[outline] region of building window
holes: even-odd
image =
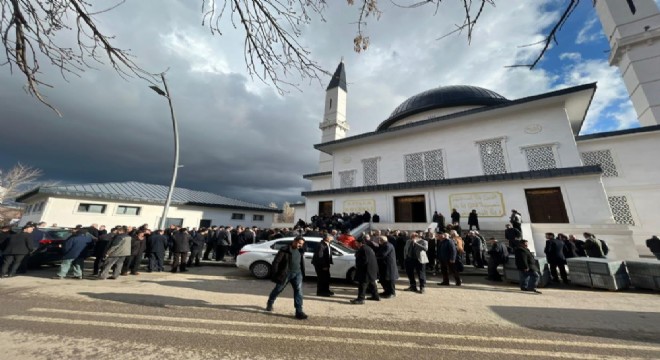
[[[373,185],[378,185],[378,162],[379,158],[374,158],[366,159],[362,160],[363,166],[363,182],[364,186]]]
[[[483,170],[485,175],[489,175],[507,173],[504,151],[502,143],[505,138],[499,138],[476,142],[479,147],[480,154]]]
[[[25,213],[28,214],[31,212],[33,205],[34,204],[30,204],[26,209]]]
[[[547,145],[543,146],[536,146],[523,148],[525,153],[529,170],[536,170],[553,169],[557,168],[557,162],[555,158],[554,150],[552,145]]]
[[[349,170],[347,171],[343,171],[339,172],[340,182],[340,188],[343,188],[354,187],[355,185],[356,170]]]
[[[264,215],[255,215],[257,214],[253,215],[253,221],[264,221]]]
[[[40,203],[38,209],[39,212],[42,212],[45,206],[45,203],[47,202],[43,201],[41,202]]]
[[[245,214],[241,213],[232,213],[231,219],[234,220],[244,220]]]
[[[445,179],[444,162],[441,149],[405,155],[404,160],[405,160],[406,182],[429,180]]]
[[[635,222],[631,212],[629,204],[626,196],[609,196],[608,199],[614,219],[617,224],[631,225],[635,226]]]
[[[118,205],[116,214],[123,215],[139,215],[140,213],[141,208],[140,207],[130,206],[126,206]]]
[[[106,205],[100,204],[96,204],[82,203],[78,205],[78,212],[93,213],[98,213],[102,214],[105,213],[106,207]]]
[[[603,171],[603,177],[616,177],[619,175],[612,155],[610,150],[599,150],[597,151],[593,151],[585,152],[581,153],[582,158],[584,165],[600,165]]]

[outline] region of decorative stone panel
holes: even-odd
[[[414,154],[409,154],[405,155],[405,177],[407,182],[411,182],[420,181],[424,180],[424,168],[423,153],[416,153]]]
[[[526,156],[529,170],[537,170],[552,169],[557,168],[557,164],[552,146],[539,146],[535,147],[529,147],[524,149]]]
[[[507,172],[502,143],[502,138],[487,140],[478,142],[483,169],[485,175],[508,173]]]
[[[608,199],[614,218],[615,222],[618,224],[631,225],[635,225],[635,222],[631,212],[629,204],[626,196],[609,196]]]
[[[584,165],[600,165],[603,170],[603,177],[616,177],[619,175],[617,169],[614,159],[610,150],[609,150],[604,150],[590,151],[581,153],[582,158]]]
[[[442,154],[442,150],[439,149],[437,150],[428,151],[423,153],[424,159],[425,180],[435,180],[444,179],[445,177],[444,167]]]
[[[341,171],[339,172],[340,182],[340,188],[346,188],[353,187],[355,186],[356,170],[348,170],[346,171]]]
[[[362,160],[363,166],[363,186],[374,185],[378,185],[378,158],[370,158]]]

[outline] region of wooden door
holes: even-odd
[[[395,216],[395,222],[417,222],[426,223],[426,208],[424,195],[417,195],[415,196],[403,196],[394,198]]]
[[[329,216],[333,215],[333,202],[331,201],[320,201],[319,204],[318,215],[321,216]]]
[[[530,222],[535,223],[567,223],[569,222],[560,187],[555,188],[550,188],[528,189],[525,190],[529,213]]]

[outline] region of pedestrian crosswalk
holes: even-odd
[[[660,345],[627,342],[595,341],[591,338],[572,341],[528,337],[496,336],[399,330],[376,328],[364,328],[352,326],[327,326],[308,324],[276,323],[200,318],[176,318],[175,324],[171,316],[74,310],[73,309],[43,308],[31,308],[20,314],[6,315],[0,319],[8,321],[48,324],[54,324],[60,326],[91,327],[103,329],[121,329],[154,332],[207,335],[217,337],[249,338],[262,341],[283,340],[297,341],[302,338],[307,342],[330,343],[340,345],[423,350],[435,352],[442,351],[477,355],[482,354],[547,358],[614,359],[645,359],[660,358]],[[598,349],[599,353],[594,353],[591,349]]]

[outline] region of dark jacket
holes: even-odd
[[[114,234],[109,233],[111,234],[105,233],[107,234],[100,235],[98,239],[94,244],[94,256],[97,258],[103,258],[111,242],[114,235]]]
[[[386,280],[396,281],[399,277],[399,274],[396,261],[396,254],[394,245],[388,242],[380,245],[379,250],[377,254],[377,258],[379,266],[379,277],[381,281]]]
[[[10,231],[6,232],[4,232],[0,231],[0,253],[3,252],[6,246],[9,239],[14,233]]]
[[[460,212],[459,214],[456,210],[455,212],[452,212],[450,216],[451,216],[452,222],[453,223],[459,223],[460,221]]]
[[[577,250],[577,248],[575,244],[569,240],[563,240],[564,242],[564,250],[563,248],[565,258],[571,258],[578,257]]]
[[[562,240],[555,238],[546,241],[544,252],[546,255],[548,262],[554,264],[566,264],[566,259],[564,253],[564,248],[565,244]]]
[[[173,234],[173,252],[180,253],[190,252],[190,244],[191,237],[188,233],[179,231]]]
[[[527,269],[529,270],[538,272],[539,270],[534,257],[529,249],[528,249],[521,246],[515,249],[515,256],[516,266],[518,270],[523,271]]]
[[[443,239],[439,244],[437,248],[437,258],[442,262],[446,262],[455,261],[457,254],[457,250],[453,240],[449,239]]]
[[[512,228],[507,228],[504,233],[505,237],[510,243],[511,245],[511,241],[514,240],[520,239],[522,238],[522,234],[521,233],[518,229],[511,227]]]
[[[198,233],[192,240],[190,245],[191,249],[202,249],[206,241],[206,236],[201,234],[202,233]]]
[[[660,239],[656,236],[652,236],[651,238],[646,240],[646,245],[652,253],[660,253]]]
[[[474,212],[470,212],[468,218],[468,225],[478,225],[478,214]]]
[[[378,265],[376,257],[374,251],[368,245],[363,245],[356,251],[355,255],[356,267],[356,271],[355,280],[358,282],[372,282],[376,281],[378,273]]]
[[[588,239],[586,240],[585,241],[584,248],[587,256],[592,257],[599,258],[603,258],[605,257],[602,249],[600,241],[597,239]]]
[[[131,239],[131,255],[134,256],[138,256],[142,254],[143,254],[146,249],[146,238],[142,239],[144,240],[139,240],[136,236],[132,236]]]
[[[9,255],[26,255],[33,251],[33,239],[32,234],[25,232],[20,233],[11,235],[5,242],[5,248],[2,254]]]
[[[88,250],[93,244],[93,240],[91,235],[87,233],[78,233],[70,237],[65,241],[63,249],[63,260],[72,260],[80,258],[84,258],[87,256]]]
[[[332,260],[331,250],[329,246],[325,241],[321,241],[313,255],[311,263],[316,267],[326,269],[324,268],[329,268],[332,263],[333,265],[333,258]]]
[[[280,249],[272,263],[272,273],[271,280],[276,283],[280,284],[286,281],[288,273],[290,259],[293,255],[301,257],[300,264],[302,273],[304,278],[305,272],[304,249],[299,249],[295,251],[295,255],[293,250],[290,245],[285,247]]]
[[[217,240],[219,245],[228,246],[232,245],[231,233],[225,229],[221,229],[223,230],[218,230],[217,234],[216,232]]]
[[[164,253],[167,245],[168,239],[165,235],[157,234],[152,234],[148,239],[148,247],[151,253]]]
[[[491,247],[488,251],[490,258],[498,264],[504,264],[507,262],[509,253],[508,254],[508,250],[504,244],[500,242],[494,242]]]

